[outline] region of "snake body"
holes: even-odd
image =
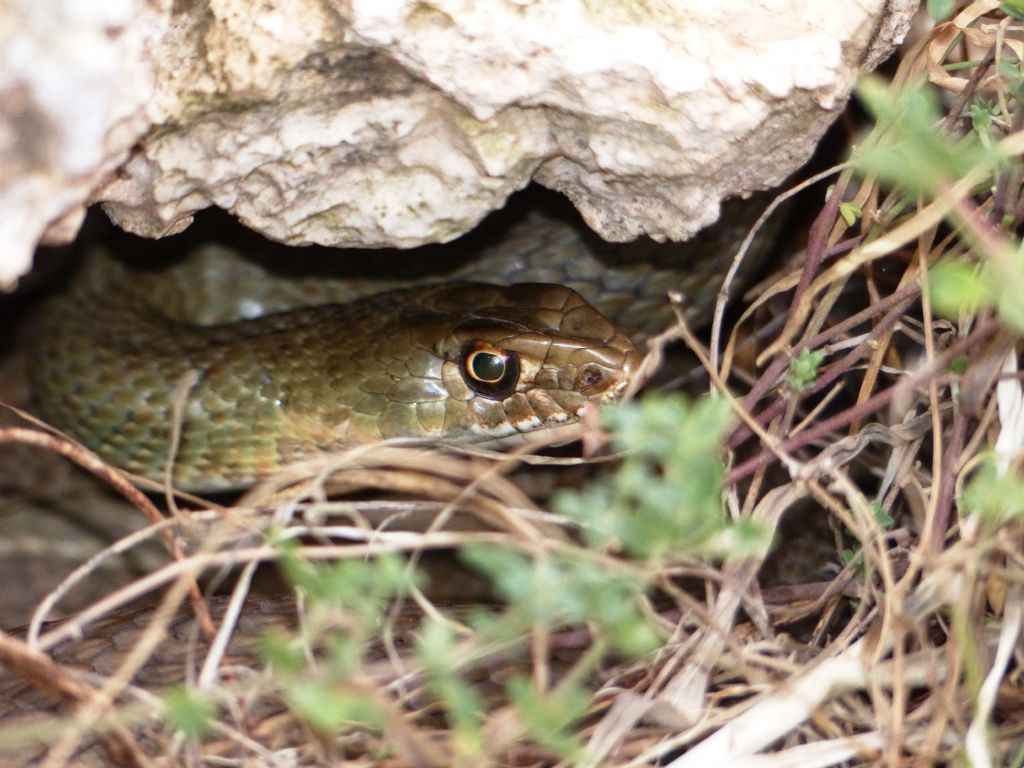
[[[134,270],[109,258],[94,257],[65,293],[45,307],[33,330],[31,381],[40,416],[118,466],[150,479],[162,478],[171,452],[176,400],[182,406],[172,477],[178,487],[206,491],[240,487],[314,453],[392,437],[464,441],[503,440],[576,421],[586,405],[617,398],[640,360],[635,341],[666,324],[666,289],[682,289],[694,317],[706,312],[731,254],[706,244],[613,246],[599,243],[559,217],[534,213],[449,273],[431,275],[403,288],[396,279],[343,281],[323,276],[272,278],[263,268],[210,247],[165,270]],[[417,254],[390,254],[416,263]]]

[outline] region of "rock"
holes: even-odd
[[[151,54],[167,29],[170,0],[11,0],[0,5],[0,285],[9,285],[30,267],[33,250],[39,242],[62,243],[74,239],[91,196],[128,156],[131,147],[150,129],[156,119],[147,111],[154,94]]]
[[[917,3],[913,0],[757,0],[730,14],[701,0],[619,4],[560,0],[346,0],[276,0],[254,5],[248,0],[176,3],[170,15],[161,3],[126,0],[36,2],[63,14],[43,25],[29,0],[16,0],[14,9],[0,10],[0,28],[12,29],[0,63],[0,81],[8,92],[24,94],[22,108],[6,99],[0,109],[1,197],[19,202],[0,211],[0,234],[6,247],[0,280],[23,272],[29,249],[48,226],[50,239],[70,239],[86,202],[100,201],[123,228],[153,238],[182,230],[200,209],[217,204],[270,238],[293,244],[405,247],[454,239],[533,179],[566,195],[605,239],[685,239],[717,218],[720,200],[776,184],[804,161],[844,104],[857,75],[884,57],[903,36]],[[18,145],[33,144],[35,162],[17,166]],[[84,66],[72,40],[97,48]],[[124,163],[125,151],[148,127],[148,131]],[[12,55],[12,41],[26,52]]]

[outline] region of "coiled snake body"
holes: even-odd
[[[191,376],[191,386],[181,393],[180,440],[173,458],[173,481],[181,488],[216,490],[242,486],[312,453],[392,436],[436,440],[503,440],[575,421],[586,404],[616,398],[641,359],[636,345],[645,333],[666,325],[666,289],[682,289],[692,315],[706,313],[731,254],[727,248],[707,244],[610,246],[588,237],[560,217],[533,213],[465,265],[404,288],[393,280],[364,282],[356,290],[377,294],[352,298],[352,284],[321,276],[284,280],[211,247],[168,269],[134,271],[108,258],[97,258],[40,315],[31,347],[31,381],[41,416],[117,465],[145,477],[161,478],[170,452],[176,390]],[[416,253],[388,255],[394,260],[418,260]]]

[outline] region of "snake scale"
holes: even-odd
[[[245,486],[293,461],[324,451],[385,438],[506,443],[535,430],[554,429],[577,420],[584,406],[617,398],[638,363],[642,338],[668,324],[667,289],[681,290],[692,319],[706,316],[737,241],[728,228],[683,245],[646,242],[613,246],[588,235],[558,212],[532,210],[506,230],[496,242],[478,247],[474,240],[445,247],[438,265],[437,249],[369,256],[378,268],[387,256],[388,276],[345,280],[332,275],[321,260],[314,276],[282,275],[216,247],[202,248],[163,269],[144,263],[133,268],[108,257],[94,256],[65,292],[40,312],[31,343],[31,382],[40,415],[114,464],[146,478],[161,479],[170,454],[175,393],[190,373],[173,473],[175,486],[203,492]],[[393,276],[404,265],[421,273],[412,284]]]

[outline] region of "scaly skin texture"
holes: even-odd
[[[418,438],[435,441],[503,440],[576,421],[584,406],[614,400],[636,368],[640,357],[634,344],[671,322],[666,291],[681,290],[691,321],[705,318],[731,257],[726,229],[686,245],[643,243],[618,246],[600,242],[556,218],[534,213],[505,234],[496,245],[473,249],[467,261],[452,247],[403,259],[370,253],[368,267],[386,265],[384,277],[337,280],[327,276],[283,277],[215,247],[199,251],[164,270],[132,270],[109,258],[93,258],[65,294],[50,303],[35,325],[30,370],[38,414],[114,464],[150,479],[162,479],[170,452],[176,387],[192,371],[196,378],[186,397],[172,478],[178,488],[205,491],[239,488],[312,454],[385,438]],[[498,397],[472,391],[459,357],[472,344],[490,345],[519,358],[521,371],[516,387]],[[404,264],[419,272],[416,286],[401,288],[393,273]],[[356,253],[341,255],[347,272],[361,274]],[[435,272],[439,262],[454,254],[458,259]],[[501,288],[478,282],[531,284]],[[305,301],[319,306],[288,309]]]
[[[116,279],[76,289],[47,310],[33,347],[32,382],[42,416],[117,465],[148,478],[161,478],[169,451],[176,384],[192,370],[197,378],[188,392],[173,475],[177,487],[213,491],[241,486],[315,453],[388,438],[470,441],[503,439],[576,420],[585,405],[610,400],[621,390],[641,358],[630,340],[573,291],[559,285],[527,284],[503,287],[474,283],[457,283],[400,289],[343,304],[329,304],[212,326],[188,325],[165,318],[140,295],[127,293],[126,282]],[[501,397],[480,395],[469,386],[459,358],[470,344],[482,344],[519,356],[520,374],[513,392]]]

